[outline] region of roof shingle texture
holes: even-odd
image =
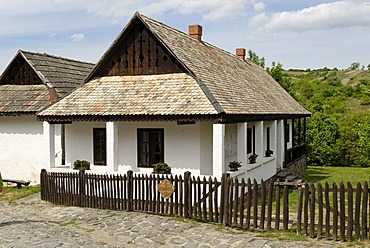
[[[34,113],[38,111],[44,107],[49,103],[49,95],[48,90],[45,85],[0,85],[0,115],[3,114],[20,113],[18,114],[30,113]]]
[[[90,81],[69,96],[42,112],[39,116],[98,115],[146,115],[217,114],[223,113],[230,114],[260,115],[267,114],[309,115],[310,113],[288,94],[265,70],[258,66],[240,59],[235,55],[231,54],[205,42],[195,39],[184,33],[137,13],[133,18],[139,18],[149,29],[179,61],[183,65],[189,70],[189,75],[183,74],[169,74],[152,76],[114,77],[104,77]],[[113,50],[118,43],[113,43],[109,50]],[[97,67],[104,61],[105,57],[103,56]]]
[[[59,97],[63,97],[71,92],[82,84],[84,80],[93,68],[95,64],[84,62],[78,61],[42,53],[37,53],[25,51],[21,51],[36,71],[40,71],[45,77],[56,89],[58,93]]]
[[[230,53],[222,50],[206,42],[195,39],[186,34],[140,14],[139,16],[149,28],[174,54],[180,61],[194,73],[198,80],[205,84],[211,93],[223,109],[226,114],[311,114],[303,107],[291,96],[262,68],[252,63],[247,62]]]
[[[177,74],[148,75],[136,76],[115,76],[98,78],[91,81],[68,96],[61,101],[50,107],[41,113],[40,116],[47,115],[69,116],[80,115],[180,115],[205,114],[217,114],[214,108],[203,93],[195,81],[194,78],[184,73]]]

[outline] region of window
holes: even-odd
[[[267,138],[266,143],[266,150],[270,150],[270,127],[267,127],[266,132],[266,140]]]
[[[255,154],[255,126],[252,127],[254,128],[247,128],[247,154],[251,153]]]
[[[93,131],[93,139],[94,165],[106,165],[106,129],[104,128],[94,128]]]
[[[159,162],[164,162],[164,129],[138,129],[137,132],[138,157],[138,167],[150,167]]]
[[[286,137],[286,142],[289,143],[290,141],[290,128],[289,124],[286,124],[286,135],[285,133]]]

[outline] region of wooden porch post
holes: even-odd
[[[287,168],[288,150],[287,152],[287,141],[288,143],[287,137],[289,130],[287,130],[287,119],[284,119],[284,168]]]

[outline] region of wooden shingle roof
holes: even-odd
[[[38,115],[39,119],[52,121],[66,119],[70,120],[85,119],[108,119],[117,115],[133,117],[137,116],[154,115],[159,119],[163,116],[190,115],[217,116],[218,120],[225,121],[227,116],[240,120],[255,119],[271,119],[277,116],[284,118],[293,117],[307,116],[311,114],[288,94],[275,80],[271,78],[265,70],[258,66],[240,59],[235,55],[218,48],[206,42],[195,39],[186,34],[140,14],[136,13],[132,19],[100,60],[87,78],[86,83],[82,88],[74,92],[68,97],[55,104]],[[101,77],[101,69],[108,63],[110,58],[119,45],[125,35],[139,23],[143,24],[149,30],[151,35],[155,36],[165,48],[187,71],[187,77],[183,73],[161,74],[155,76],[157,82],[163,82],[168,78],[176,78],[176,80],[168,81],[160,87],[153,87],[150,94],[144,95],[150,76],[144,77],[123,76],[113,79],[106,76]],[[162,105],[166,98],[161,97],[161,101],[156,101],[157,96],[175,96],[180,82],[177,80],[184,80],[183,87],[186,92],[196,92],[202,100],[198,101],[185,94],[177,96],[177,103],[183,103],[190,99],[189,104],[170,104],[171,100]],[[93,104],[100,99],[106,99],[105,105],[100,104],[98,108],[90,108],[82,107],[83,104]],[[114,105],[121,103],[114,100],[119,98],[130,104],[122,108]],[[94,94],[86,93],[95,87]],[[133,86],[136,90],[126,89]],[[130,91],[130,95],[125,94],[126,90]],[[112,91],[120,95],[113,95]],[[140,89],[141,84],[144,88]],[[111,97],[112,101],[108,101]]]
[[[47,88],[43,85],[0,85],[0,115],[30,114],[35,113],[49,104],[49,93]]]
[[[66,58],[51,55],[44,53],[38,53],[26,51],[20,51],[28,61],[35,69],[37,71],[41,72],[49,83],[57,90],[59,97],[63,98],[66,95],[70,93],[83,83],[84,80],[93,68],[94,64],[93,63],[83,62]]]
[[[0,77],[0,115],[34,114],[48,106],[55,96],[49,94],[49,89],[54,88],[59,99],[65,96],[81,85],[92,68],[94,64],[83,62],[55,56],[43,53],[38,53],[19,50],[18,52]]]

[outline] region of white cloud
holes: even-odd
[[[254,9],[258,12],[264,11],[265,9],[265,4],[262,2],[256,2],[254,5]]]
[[[313,30],[328,30],[336,28],[347,28],[357,26],[365,26],[370,27],[370,2],[364,1],[349,0],[347,1],[339,1],[331,3],[325,3],[295,11],[288,11],[280,12],[268,15],[266,13],[263,15],[259,14],[250,20],[250,25],[258,28],[260,34],[273,34],[280,31],[284,31],[303,32]]]
[[[71,39],[76,42],[80,42],[84,40],[85,36],[83,33],[77,33],[79,34],[74,34],[70,36]]]
[[[239,17],[244,14],[245,8],[248,4],[253,4],[255,0],[232,0],[234,1],[226,0],[205,0],[201,1],[197,0],[185,0],[181,1],[173,0],[161,0],[152,3],[142,8],[144,13],[151,15],[162,14],[169,11],[184,15],[191,14],[200,14],[205,21],[213,21],[215,22],[222,21],[225,19],[235,19]]]

